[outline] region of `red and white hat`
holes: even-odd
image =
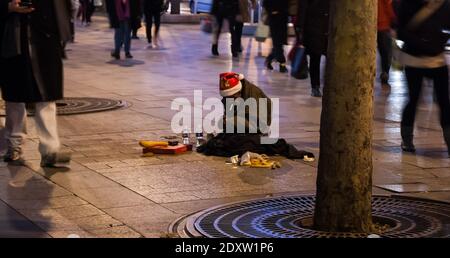
[[[222,97],[228,97],[233,95],[241,91],[242,89],[242,85],[241,80],[245,79],[243,74],[239,74],[232,72],[226,72],[228,73],[224,73],[220,74],[220,93]]]

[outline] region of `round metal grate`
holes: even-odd
[[[315,200],[314,196],[292,196],[257,200],[225,205],[213,208],[201,213],[195,220],[191,220],[191,225],[186,225],[185,230],[197,232],[186,232],[191,236],[198,235],[211,238],[305,238],[328,237],[368,237],[364,234],[340,233],[334,233],[317,231],[301,226],[304,221],[310,221],[313,215]],[[450,237],[450,204],[413,198],[397,197],[373,196],[373,218],[378,223],[390,226],[380,237],[393,238],[449,237]]]
[[[128,106],[128,103],[126,101],[100,98],[78,97],[71,97],[69,98],[65,98],[56,102],[57,106],[57,115],[67,115],[80,114],[112,110]],[[0,115],[5,117],[5,105],[3,101],[0,105]],[[28,107],[27,105],[28,115],[34,115],[34,109],[32,106]]]

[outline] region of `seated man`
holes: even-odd
[[[255,85],[244,78],[244,75],[231,72],[220,74],[220,93],[223,98],[222,102],[224,105],[224,120],[223,129],[225,133],[246,133],[267,134],[271,123],[272,103],[262,90]]]
[[[262,90],[244,78],[243,74],[229,73],[220,74],[220,93],[223,98],[224,112],[223,132],[210,139],[204,144],[196,149],[197,151],[206,155],[229,157],[236,155],[240,156],[247,152],[251,152],[270,155],[281,155],[293,159],[302,159],[306,156],[310,158],[315,156],[311,153],[300,150],[289,144],[283,139],[278,139],[274,144],[264,144],[261,140],[264,134],[268,134],[272,119],[272,101],[266,96]]]

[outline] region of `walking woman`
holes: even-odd
[[[296,28],[298,36],[298,43],[305,46],[306,52],[310,59],[309,71],[311,80],[311,95],[315,97],[321,97],[320,85],[321,77],[320,72],[322,55],[326,56],[328,44],[328,34],[329,12],[329,0],[299,0],[297,21]]]
[[[212,6],[211,13],[215,18],[215,25],[213,33],[213,41],[211,51],[213,56],[219,56],[218,48],[218,44],[224,20],[227,20],[229,24],[229,31],[231,34],[231,51],[233,57],[237,57],[240,50],[241,46],[238,33],[236,33],[236,17],[240,14],[239,9],[239,0],[214,0]]]
[[[239,44],[238,52],[242,52],[242,42],[241,42],[244,24],[244,23],[251,22],[251,17],[252,17],[251,13],[255,7],[256,5],[256,0],[239,0],[239,15],[236,17],[235,30],[237,41]]]
[[[120,53],[122,46],[124,46],[125,54],[126,58],[133,58],[130,52],[131,44],[131,20],[132,14],[130,10],[130,0],[107,0],[106,4],[107,6],[107,10],[111,27],[115,29],[114,39],[115,47],[110,55],[116,59],[120,59]]]
[[[163,10],[164,6],[164,0],[143,0],[143,8],[145,17],[146,27],[146,34],[148,43],[154,47],[158,47],[158,41],[159,33],[161,22],[161,14]],[[154,35],[152,38],[152,32],[153,22],[155,26]]]
[[[279,64],[279,70],[282,74],[288,72],[286,65],[286,58],[284,52],[284,47],[287,43],[288,29],[288,14],[289,0],[263,0],[263,6],[267,12],[268,16],[268,20],[273,46],[272,51],[266,59],[265,65],[269,70],[273,70],[272,61],[275,59]]]
[[[450,155],[450,111],[449,88],[449,74],[445,56],[445,46],[450,36],[442,31],[450,29],[450,6],[449,1],[443,0],[402,0],[399,7],[398,26],[397,36],[404,42],[400,59],[405,67],[405,73],[407,81],[409,93],[409,100],[403,111],[401,124],[402,150],[406,152],[415,152],[415,147],[413,141],[414,124],[417,106],[424,78],[430,78],[433,82],[435,92],[440,110],[440,123],[442,127],[444,137]]]

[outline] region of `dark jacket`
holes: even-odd
[[[289,0],[263,0],[263,6],[267,13],[269,28],[270,26],[270,34],[272,38],[274,45],[278,43],[283,44],[287,44],[288,32],[288,18]]]
[[[119,17],[118,19],[116,8],[115,0],[106,0],[105,5],[106,3],[106,8],[108,15],[110,26],[112,28],[119,28],[120,26]],[[129,21],[131,27],[133,24],[133,22],[136,22],[136,17],[140,16],[140,8],[137,8],[136,3],[132,3],[132,2],[136,2],[139,0],[129,0],[130,6],[130,17]]]
[[[29,14],[8,13],[8,4],[11,0],[0,0],[0,50],[0,69],[1,73],[0,82],[4,101],[30,103],[34,102],[53,101],[63,98],[63,75],[62,52],[62,42],[70,40],[70,13],[71,5],[70,0],[33,0],[35,11]],[[5,33],[13,28],[9,24],[15,20],[17,25],[14,30],[18,34]],[[16,51],[11,51],[10,46],[17,46]],[[18,44],[10,44],[15,41]]]
[[[446,1],[441,8],[417,27],[411,30],[407,28],[410,21],[421,8],[425,5],[425,1],[421,0],[409,0],[407,1],[401,1],[399,9],[398,24],[398,38],[404,42],[403,51],[414,56],[436,56],[444,52],[446,43],[449,38],[449,34],[445,34],[442,30],[446,29],[450,29],[450,6],[449,1]]]
[[[161,13],[165,7],[164,8],[165,1],[163,0],[142,0],[143,2],[143,7],[144,13]]]
[[[140,3],[144,0],[131,0],[130,3],[130,8],[131,24],[131,28],[135,29],[139,29],[141,26],[142,13],[143,13],[142,7],[142,3]]]
[[[211,14],[215,16],[228,17],[235,17],[240,14],[239,4],[239,0],[213,0],[213,3],[211,9]]]
[[[288,15],[289,5],[289,0],[264,0],[263,2],[263,6],[267,12],[269,16],[274,12],[280,13],[283,15]]]
[[[299,41],[305,45],[307,52],[317,54],[326,54],[328,45],[329,10],[329,0],[299,0],[297,22],[296,27],[299,37]]]
[[[267,99],[267,118],[262,120],[266,120],[268,127],[271,123],[272,107],[272,102],[261,89],[252,83],[245,79],[241,80],[241,84],[242,82],[241,98],[245,101],[251,98],[255,99],[257,104],[257,116],[255,120],[258,125],[254,125],[249,122],[251,118],[250,117],[250,110],[246,106],[245,115],[245,131],[250,132],[249,128],[253,128],[256,126],[256,131],[259,132],[261,131],[259,127],[259,120],[261,116],[259,112],[260,103],[260,99]],[[238,114],[237,110],[235,107],[234,120],[235,132],[237,132],[238,120],[237,118]],[[224,104],[225,114],[226,116],[226,112],[229,107],[226,106],[226,98],[222,98],[222,103]],[[224,126],[224,131],[226,128]]]

